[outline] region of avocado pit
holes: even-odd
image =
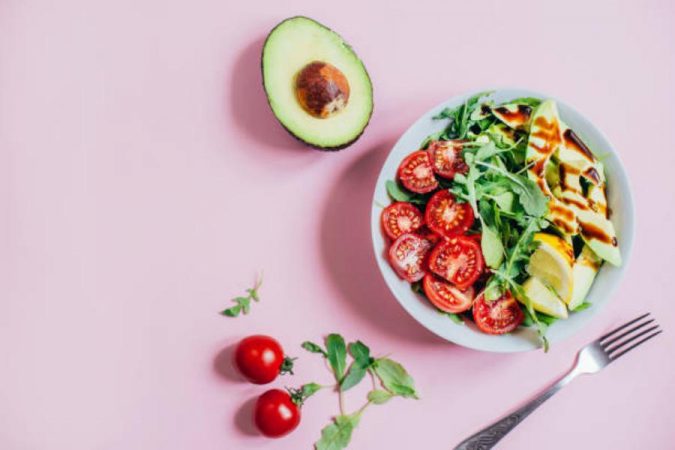
[[[335,115],[344,110],[348,102],[350,93],[350,87],[346,77],[341,71],[331,64],[320,61],[313,61],[305,66],[296,76],[295,89],[297,100],[305,111],[314,117],[324,119]]]

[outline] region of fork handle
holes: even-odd
[[[540,394],[535,398],[517,410],[471,436],[460,443],[454,450],[487,450],[491,449],[506,435],[543,403],[551,397],[574,378],[577,374],[574,370],[569,374]]]

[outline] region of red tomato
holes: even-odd
[[[262,394],[258,399],[255,406],[254,417],[255,424],[262,434],[268,437],[281,437],[293,431],[300,423],[301,416],[299,407],[292,401],[291,397],[287,392],[277,389],[271,389]]]
[[[398,177],[404,186],[409,190],[418,193],[427,193],[432,191],[438,187],[438,182],[434,176],[433,168],[429,154],[425,151],[416,151],[405,158],[399,167],[398,172]]]
[[[292,373],[292,359],[285,357],[280,343],[271,337],[263,335],[254,335],[245,338],[239,342],[235,352],[235,363],[239,370],[246,379],[255,384],[265,384],[271,382],[281,373]]]
[[[517,328],[524,321],[524,314],[514,297],[507,291],[504,295],[493,301],[486,301],[482,292],[473,303],[473,314],[476,325],[482,331],[489,334],[502,334],[510,332]]]
[[[467,310],[471,308],[475,293],[474,288],[470,287],[464,291],[461,290],[444,280],[432,274],[428,274],[424,276],[423,284],[424,292],[431,303],[437,308],[443,311],[453,313],[459,313]]]
[[[407,233],[400,236],[397,240],[392,243],[388,253],[390,264],[399,277],[410,282],[419,281],[426,274],[423,265],[427,253],[432,245],[430,241],[418,235]]]
[[[424,224],[420,229],[417,230],[416,234],[420,236],[429,241],[433,246],[438,242],[443,239],[443,237],[431,230]]]
[[[461,236],[459,236],[448,240],[440,242],[432,251],[429,258],[429,266],[432,272],[433,272],[454,284],[458,288],[463,290],[473,285],[483,271],[484,266],[484,262],[480,247],[474,240]]]
[[[454,196],[447,190],[443,189],[434,194],[427,204],[425,212],[425,220],[429,228],[437,233],[447,237],[451,237],[465,233],[472,226],[474,219],[474,215],[472,207],[467,203],[457,203]]]
[[[449,141],[432,141],[429,145],[427,150],[429,153],[432,163],[434,172],[438,175],[445,178],[452,179],[456,173],[467,173],[468,167],[464,161],[461,152],[465,141],[461,140],[451,140]]]
[[[394,239],[398,238],[401,234],[413,232],[419,229],[423,223],[423,218],[421,213],[416,207],[409,203],[405,202],[398,202],[390,205],[383,210],[381,217],[382,226],[385,233],[389,238]]]
[[[465,237],[472,239],[478,243],[480,246],[482,238],[482,234],[480,233],[475,233],[473,234],[466,234]]]

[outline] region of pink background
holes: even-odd
[[[599,375],[578,379],[504,440],[501,448],[669,448],[675,433],[673,264],[675,217],[675,114],[675,6],[668,0],[638,2],[342,1],[329,6],[317,1],[263,1],[67,0],[59,1],[4,0],[0,4],[0,264],[0,448],[9,450],[84,449],[308,449],[337,408],[335,395],[322,391],[305,406],[302,426],[285,440],[269,440],[253,435],[248,418],[252,399],[265,389],[240,382],[228,367],[229,345],[255,331],[277,336],[291,355],[299,356],[296,376],[275,381],[273,387],[331,379],[319,359],[299,349],[300,342],[334,331],[367,342],[377,354],[391,353],[408,367],[418,383],[421,401],[400,400],[367,410],[350,449],[445,449],[521,402],[570,367],[575,349],[609,328],[641,312],[652,310],[667,332]],[[527,87],[561,97],[593,120],[616,145],[630,173],[639,214],[636,244],[628,273],[612,303],[578,336],[554,347],[551,352],[503,355],[474,352],[445,343],[416,324],[393,300],[374,265],[368,227],[370,199],[378,169],[394,141],[417,116],[444,99],[470,89],[496,85]],[[345,151],[330,155],[301,147],[278,126],[267,107],[260,86],[259,61],[262,39],[275,22],[295,14],[309,15],[340,31],[364,60],[374,81],[376,110],[363,139]],[[266,274],[261,301],[246,318],[230,319],[217,314],[262,271]],[[364,390],[354,390],[347,397],[348,409],[359,407]]]

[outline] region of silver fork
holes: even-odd
[[[631,350],[662,332],[657,323],[646,313],[602,336],[598,339],[586,345],[579,351],[574,365],[570,371],[556,383],[521,408],[483,429],[460,443],[454,450],[487,450],[493,448],[500,440],[520,423],[539,406],[579,375],[596,373]]]

